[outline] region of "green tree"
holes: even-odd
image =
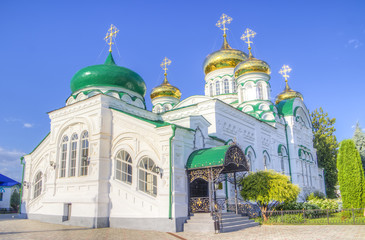
[[[14,190],[11,196],[10,201],[10,205],[14,210],[18,211],[19,206],[20,202],[20,196],[17,190]]]
[[[343,205],[344,208],[360,208],[365,207],[365,186],[364,171],[362,167],[360,155],[357,149],[353,140],[348,139],[341,142],[337,159],[338,177]]]
[[[355,143],[356,147],[360,154],[361,159],[363,168],[365,172],[365,133],[363,132],[362,131],[358,122],[357,122],[353,138],[353,140]]]
[[[335,189],[337,182],[337,174],[336,163],[338,143],[335,135],[334,134],[336,130],[334,126],[336,119],[334,118],[330,119],[327,112],[326,114],[321,107],[319,110],[314,110],[311,115],[312,121],[312,129],[314,137],[313,141],[314,147],[317,151],[318,167],[324,168],[325,180],[326,192],[328,198],[336,198]]]
[[[240,183],[242,187],[241,196],[246,200],[256,201],[260,208],[264,221],[267,221],[267,216],[266,212],[268,211],[269,204],[274,201],[281,203],[296,200],[300,190],[298,186],[291,183],[289,177],[271,170],[267,171],[265,170],[252,173],[243,178]]]

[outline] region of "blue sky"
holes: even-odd
[[[206,56],[220,47],[222,42],[222,34],[215,24],[223,12],[234,19],[229,26],[228,40],[232,47],[247,51],[244,42],[239,38],[247,27],[257,32],[253,46],[253,55],[269,63],[272,69],[271,82],[273,100],[284,88],[284,81],[278,72],[282,64],[288,64],[292,69],[289,85],[303,94],[305,103],[310,111],[321,107],[332,117],[336,118],[336,136],[340,140],[352,137],[354,131],[352,127],[358,121],[365,129],[365,44],[365,1],[268,1],[73,1],[24,1],[2,0],[0,4],[0,79],[2,92],[0,96],[0,173],[21,180],[20,156],[31,151],[49,131],[50,126],[47,112],[63,107],[67,98],[71,93],[69,84],[72,77],[77,71],[86,66],[103,63],[109,50],[103,39],[110,24],[116,25],[120,30],[117,37],[117,48],[112,51],[117,64],[132,69],[141,75],[147,86],[146,103],[151,110],[149,94],[152,88],[163,81],[163,72],[159,65],[165,55],[172,60],[169,70],[169,81],[182,90],[182,98],[198,94],[204,94],[204,76],[202,64]]]

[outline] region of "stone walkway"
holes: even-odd
[[[46,240],[73,239],[85,239],[89,240],[98,239],[106,240],[113,239],[144,240],[144,239],[151,240],[160,239],[165,240],[177,240],[190,239],[195,240],[214,239],[250,239],[271,240],[275,239],[286,240],[292,239],[299,240],[320,240],[324,239],[339,240],[365,240],[365,225],[359,226],[330,225],[318,226],[261,226],[230,233],[214,234],[192,233],[169,233],[154,231],[146,231],[123,229],[106,228],[98,229],[92,229],[81,227],[69,226],[45,223],[33,220],[17,219],[0,219],[0,239],[5,240],[20,239],[39,240],[48,239]]]

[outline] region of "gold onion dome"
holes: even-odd
[[[276,101],[275,103],[277,104],[282,101],[285,100],[295,98],[300,98],[303,102],[303,95],[299,92],[295,91],[291,89],[286,80],[286,85],[284,91],[282,92],[277,96]]]
[[[152,89],[151,94],[150,96],[152,100],[159,97],[172,97],[178,99],[179,101],[181,97],[181,93],[179,89],[171,85],[167,80],[167,75],[165,72],[165,77],[163,83],[160,85]]]
[[[235,73],[235,78],[237,78],[243,75],[248,73],[259,72],[265,73],[269,75],[271,73],[270,68],[270,67],[266,62],[255,58],[250,54],[249,58],[245,61],[237,65],[234,71]]]
[[[224,40],[221,49],[212,53],[207,56],[203,64],[203,68],[206,75],[207,74],[215,70],[219,69],[228,68],[232,68],[236,67],[239,63],[244,61],[248,58],[247,54],[239,50],[235,49],[232,48],[228,43],[226,37],[226,35],[224,35]]]

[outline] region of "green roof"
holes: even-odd
[[[158,120],[152,120],[138,116],[134,115],[130,113],[125,112],[121,110],[111,107],[110,108],[110,109],[120,112],[121,112],[127,115],[131,116],[135,118],[149,123],[155,125],[156,128],[165,126],[172,125],[172,124],[162,121]]]
[[[116,65],[113,58],[110,52],[104,64],[89,66],[78,71],[73,77],[70,84],[73,93],[79,90],[84,89],[90,87],[122,87],[126,89],[130,90],[144,96],[146,91],[146,86],[144,80],[136,73],[130,69],[119,66]]]
[[[226,153],[230,145],[223,145],[225,146],[221,146],[205,149],[203,149],[197,150],[191,153],[188,159],[186,166],[187,169],[193,169],[198,168],[211,167],[222,166],[224,163]]]
[[[292,116],[293,114],[293,105],[295,98],[293,98],[291,99],[283,100],[277,104],[278,112],[285,116]]]

